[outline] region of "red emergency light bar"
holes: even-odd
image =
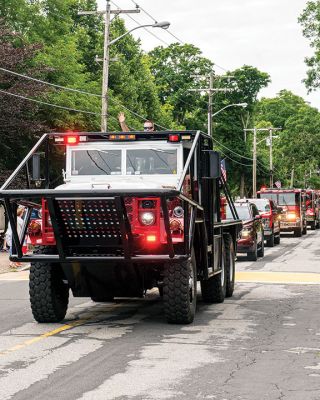
[[[168,141],[171,142],[179,142],[180,140],[180,135],[178,134],[170,134],[168,138]]]

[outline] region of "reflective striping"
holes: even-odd
[[[240,271],[236,273],[236,282],[242,282],[265,283],[292,284],[320,284],[320,274],[314,273],[303,273],[281,272],[269,272],[247,271]]]

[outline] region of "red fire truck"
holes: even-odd
[[[268,188],[257,192],[258,198],[272,199],[276,204],[282,208],[282,211],[280,227],[280,232],[287,232],[294,231],[294,235],[297,237],[301,237],[302,235],[307,233],[306,206],[306,190],[302,189],[294,189],[296,188],[284,189]]]
[[[315,190],[311,189],[307,189],[306,192],[306,213],[307,225],[311,227],[312,230],[318,229],[320,225],[319,204],[320,199],[319,198],[319,193]]]

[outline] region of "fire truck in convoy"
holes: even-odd
[[[43,135],[0,190],[12,228],[13,240],[11,261],[31,262],[30,277],[30,298],[33,315],[38,322],[57,322],[64,319],[67,309],[70,288],[75,297],[88,297],[97,302],[111,301],[116,297],[143,297],[148,289],[158,287],[163,299],[165,316],[169,323],[191,323],[195,316],[197,293],[197,281],[200,281],[202,297],[208,303],[223,302],[225,297],[232,296],[234,288],[236,243],[242,226],[232,201],[224,178],[221,174],[219,154],[214,151],[211,137],[199,131],[163,132],[91,133],[52,133]],[[223,191],[233,215],[233,219],[221,221],[220,198]],[[25,169],[32,172],[31,176],[27,173],[27,189],[12,190],[15,178]],[[27,209],[22,231],[17,235],[16,207],[23,204]],[[36,248],[33,253],[24,255],[21,249],[27,232]],[[56,185],[59,157],[63,156],[61,185]],[[41,219],[30,222],[31,211],[36,208],[41,209]]]
[[[276,204],[282,208],[282,212],[280,222],[280,232],[288,232],[293,231],[296,237],[300,237],[307,233],[306,204],[306,190],[302,189],[270,189],[268,188],[257,192],[257,197],[263,199],[272,199]]]
[[[320,202],[319,193],[315,190],[311,189],[307,189],[306,192],[306,213],[307,225],[311,227],[311,230],[319,229],[320,225]]]

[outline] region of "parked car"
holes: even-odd
[[[237,253],[246,253],[249,260],[252,261],[256,261],[260,257],[264,257],[264,232],[262,220],[256,205],[248,200],[239,200],[235,202],[235,207],[240,219],[243,221],[243,227],[241,232],[240,237],[237,241]],[[231,211],[228,206],[226,216],[228,220],[233,218]]]
[[[260,198],[258,199],[249,199],[250,202],[256,205],[261,216],[264,229],[264,236],[266,243],[268,247],[274,247],[275,244],[280,244],[280,228],[281,212],[281,208],[277,206],[273,200],[269,199]]]

